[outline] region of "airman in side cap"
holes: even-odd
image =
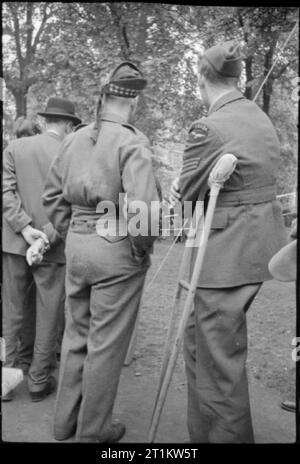
[[[280,158],[280,148],[274,127],[265,113],[253,102],[246,99],[238,89],[238,82],[242,69],[242,58],[239,46],[236,42],[230,41],[211,47],[199,58],[198,79],[202,99],[208,109],[208,116],[193,123],[190,128],[180,176],[174,183],[171,194],[175,202],[178,197],[183,201],[203,201],[206,208],[209,193],[208,178],[212,168],[221,156],[227,153],[233,153],[238,159],[236,170],[224,186],[219,195],[195,298],[194,310],[189,319],[185,336],[184,348],[188,386],[188,427],[192,443],[250,443],[254,441],[251,417],[246,369],[247,347],[246,313],[264,281],[271,279],[267,263],[285,242],[285,229],[280,205],[276,199],[276,179]],[[197,249],[192,253],[194,261]]]

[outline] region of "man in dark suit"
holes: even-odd
[[[280,148],[274,127],[265,113],[254,103],[246,99],[237,88],[242,66],[239,46],[232,41],[209,48],[199,60],[199,83],[202,99],[209,109],[207,117],[193,123],[189,131],[180,178],[174,183],[171,192],[173,200],[180,198],[184,201],[203,201],[206,207],[209,191],[207,182],[210,171],[220,157],[226,153],[233,153],[238,160],[236,169],[219,195],[195,299],[195,304],[186,329],[184,349],[188,387],[188,427],[192,442],[227,443],[250,443],[254,440],[251,420],[246,370],[247,340],[246,313],[264,281],[271,279],[267,263],[285,241],[285,230],[280,206],[276,198],[276,175],[280,157]],[[197,249],[192,253],[194,262]]]
[[[45,112],[39,114],[45,118],[46,124],[45,133],[12,141],[5,150],[3,161],[3,316],[3,335],[6,346],[6,355],[5,366],[10,367],[14,366],[16,359],[17,343],[22,325],[26,291],[33,280],[36,288],[36,332],[33,359],[28,374],[29,391],[33,401],[41,401],[55,388],[55,379],[50,374],[55,364],[55,351],[57,339],[57,326],[59,318],[59,311],[62,307],[61,302],[64,296],[64,285],[65,267],[64,244],[59,235],[47,218],[42,203],[42,194],[45,180],[50,164],[57,154],[61,141],[72,129],[73,125],[81,122],[75,114],[74,105],[67,100],[59,98],[50,98]],[[29,267],[25,257],[27,247],[40,238],[48,250],[45,254],[43,263]]]
[[[59,232],[66,240],[66,327],[62,347],[61,364],[54,420],[54,437],[58,440],[64,440],[76,433],[76,440],[83,442],[116,442],[125,434],[125,425],[112,422],[113,408],[122,367],[136,319],[146,274],[149,267],[149,252],[155,237],[134,232],[127,224],[125,204],[120,201],[120,194],[127,194],[128,218],[136,216],[130,210],[136,200],[146,205],[149,212],[153,199],[159,204],[151,158],[151,151],[148,139],[129,122],[135,111],[139,93],[147,83],[139,70],[131,63],[120,64],[113,73],[109,82],[103,87],[97,122],[80,129],[66,138],[48,174],[43,197],[45,208],[49,218]],[[111,213],[108,228],[103,230],[100,226],[107,207]],[[158,213],[156,222],[152,222],[153,230],[158,223]]]
[[[32,359],[34,347],[36,314],[35,307],[36,296],[35,287],[32,282],[26,293],[23,309],[24,311],[23,323],[20,335],[20,340],[16,364],[16,367],[22,369],[24,375],[27,375]],[[17,138],[33,136],[41,133],[42,131],[39,125],[33,120],[21,116],[15,121],[14,131]],[[7,400],[12,399],[12,393],[3,398]]]

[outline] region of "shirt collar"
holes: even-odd
[[[52,129],[48,129],[45,133],[45,135],[48,135],[56,137],[60,139],[62,139],[62,137],[56,130]]]
[[[234,91],[230,91],[223,95],[214,102],[209,109],[208,114],[209,115],[227,104],[237,100],[245,98],[242,93],[238,90],[232,90]]]

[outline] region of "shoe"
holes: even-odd
[[[82,442],[93,443],[98,442],[96,443],[101,443],[112,444],[118,442],[124,435],[126,431],[126,428],[124,424],[116,422],[115,422],[111,424],[111,425],[100,437],[90,438],[92,437],[86,438],[82,438],[76,437],[76,441]]]
[[[24,376],[26,376],[28,373],[30,366],[29,364],[25,363],[20,363],[22,364],[18,364],[17,367],[17,368],[22,370]]]
[[[281,408],[287,411],[296,413],[296,403],[293,401],[286,400],[281,403]]]
[[[56,431],[54,432],[54,436],[55,440],[59,441],[63,441],[68,439],[75,435],[77,424],[75,424],[73,428],[70,431],[66,432],[58,432]]]
[[[40,391],[36,392],[32,392],[32,391],[29,392],[32,400],[32,402],[38,402],[43,400],[50,394],[55,390],[56,386],[56,380],[54,377],[50,376],[44,389]]]
[[[8,402],[13,400],[14,396],[14,391],[13,390],[9,391],[6,395],[2,396],[1,395],[1,400],[4,402]]]

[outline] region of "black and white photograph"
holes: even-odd
[[[295,6],[243,6],[134,2],[4,2],[2,6],[2,217],[1,448],[11,450],[11,445],[29,444],[76,450],[76,444],[96,444],[97,462],[199,462],[203,445],[295,445],[300,443],[300,332],[299,289],[297,282],[299,42],[299,8]]]

